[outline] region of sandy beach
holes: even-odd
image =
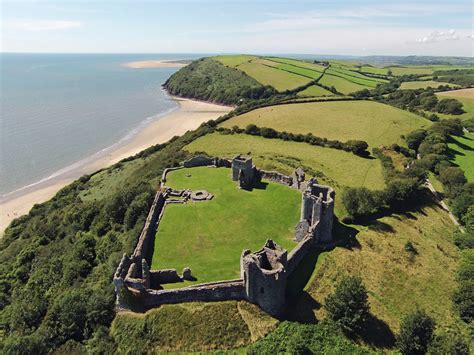
[[[114,149],[70,171],[64,173],[11,195],[10,198],[0,203],[0,235],[13,219],[28,213],[34,204],[44,202],[50,199],[63,187],[85,174],[89,174],[113,164],[125,158],[135,154],[155,144],[164,143],[174,136],[183,134],[187,131],[195,129],[202,123],[225,114],[233,109],[231,107],[185,99],[173,98],[179,105],[178,109],[152,122],[125,144]]]
[[[128,68],[137,69],[141,69],[162,68],[180,68],[186,66],[187,64],[178,61],[166,60],[167,61],[161,60],[147,60],[143,61],[136,61],[125,63],[122,65]]]

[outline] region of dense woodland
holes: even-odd
[[[296,135],[252,125],[244,129],[224,129],[216,127],[217,122],[208,122],[196,130],[162,145],[155,146],[91,176],[84,176],[62,190],[50,201],[34,206],[30,213],[13,221],[0,242],[0,352],[8,354],[43,354],[55,349],[61,353],[115,353],[125,341],[116,329],[144,340],[139,344],[131,343],[130,352],[146,352],[154,349],[138,347],[153,343],[150,329],[158,328],[159,318],[151,318],[140,323],[116,323],[114,332],[109,330],[115,316],[112,277],[122,254],[133,250],[163,170],[176,165],[190,155],[181,148],[196,138],[217,130],[223,134],[249,134],[271,139],[282,139],[346,150],[363,156],[369,155],[367,143],[360,141],[330,141],[310,135]],[[392,159],[385,154],[383,149],[375,148],[371,156],[379,159],[384,169],[386,188],[380,191],[357,188],[346,189],[341,197],[348,214],[342,219],[346,223],[363,223],[416,205],[426,194],[424,183],[430,173],[438,177],[443,184],[453,212],[467,232],[455,234],[455,243],[463,253],[458,272],[459,287],[452,304],[463,321],[472,325],[474,306],[474,183],[468,183],[462,170],[451,163],[447,145],[452,136],[462,135],[464,127],[472,130],[472,121],[439,120],[435,113],[460,114],[464,108],[454,99],[438,99],[432,90],[416,90],[396,91],[400,81],[394,81],[354,96],[365,99],[372,96],[385,103],[415,112],[427,111],[433,123],[428,129],[414,131],[405,137],[408,148],[397,145],[385,148],[406,158],[410,167],[402,171],[395,169]],[[375,349],[356,343],[369,317],[366,288],[359,278],[349,278],[341,281],[325,304],[329,318],[320,323],[310,324],[284,321],[270,334],[249,347],[250,353],[306,353],[310,352],[375,353]],[[257,106],[289,98],[278,95],[272,87],[263,86],[239,70],[226,67],[211,59],[201,59],[180,70],[164,84],[170,94],[239,106],[234,113],[221,117],[221,121]],[[423,354],[469,353],[468,341],[459,334],[455,336],[433,335],[436,325],[430,315],[420,310],[403,318],[396,346],[405,354]],[[86,198],[96,174],[120,174],[125,163],[137,165],[122,183],[94,199]],[[458,73],[444,71],[437,74],[440,78],[449,77],[461,84]],[[406,245],[407,250],[416,253],[414,246]]]

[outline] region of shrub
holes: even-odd
[[[465,112],[462,108],[463,104],[462,103],[455,99],[450,98],[446,98],[441,100],[437,103],[435,108],[436,112],[448,114],[459,115]]]
[[[345,331],[351,332],[355,332],[361,329],[366,321],[369,314],[369,308],[367,291],[360,277],[349,276],[351,277],[344,277],[339,284],[338,284],[334,293],[326,298],[325,303],[325,309],[327,310],[329,317]]]
[[[413,255],[417,255],[418,253],[417,249],[415,247],[411,241],[407,241],[405,244],[404,248],[405,250]]]
[[[417,150],[421,143],[425,138],[427,134],[427,130],[420,129],[412,132],[408,134],[405,138],[409,148],[412,149]]]
[[[425,354],[428,347],[432,339],[435,326],[434,320],[422,310],[416,310],[416,311],[408,315],[402,319],[400,329],[400,334],[397,342],[398,346],[403,354],[408,354],[413,355],[420,354]]]
[[[453,297],[453,301],[458,312],[462,320],[468,323],[472,322],[474,318],[474,280],[462,280],[458,289],[455,293]]]
[[[433,355],[445,355],[449,354],[458,355],[470,355],[469,347],[468,343],[463,339],[461,335],[457,333],[449,334],[444,333],[434,337],[430,345],[428,350],[428,354]]]
[[[346,142],[345,145],[349,151],[350,151],[357,155],[362,155],[367,152],[366,151],[368,147],[368,145],[365,141],[357,140],[350,140]]]

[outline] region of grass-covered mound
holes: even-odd
[[[257,109],[224,122],[221,126],[229,128],[236,125],[243,129],[249,124],[254,124],[260,127],[269,127],[279,131],[304,134],[311,133],[316,136],[335,140],[344,141],[357,139],[366,141],[371,148],[396,143],[403,145],[405,141],[399,136],[429,125],[429,121],[409,112],[386,105],[370,101],[337,101],[335,102],[320,102],[282,105]]]
[[[174,268],[181,270],[188,265],[197,279],[194,283],[240,278],[240,256],[243,249],[257,250],[261,248],[267,239],[272,239],[290,251],[294,246],[294,229],[299,219],[301,199],[301,193],[284,185],[262,181],[261,185],[251,191],[239,189],[236,182],[231,179],[231,169],[219,168],[198,167],[178,170],[168,174],[166,185],[178,189],[207,190],[215,196],[211,201],[189,202],[184,205],[167,205],[155,239],[155,246],[152,262],[152,268]],[[170,284],[169,287],[177,287],[188,286],[190,282]]]
[[[452,156],[452,162],[461,168],[464,172],[466,177],[470,182],[474,181],[474,133],[468,133],[461,137],[451,137],[451,143],[448,144],[449,152]]]
[[[119,353],[157,353],[173,351],[207,351],[217,349],[231,349],[245,346],[261,338],[276,327],[278,321],[263,312],[256,306],[243,301],[242,302],[228,301],[230,302],[206,303],[187,303],[176,305],[164,305],[149,311],[145,314],[136,314],[128,312],[119,313],[112,324],[111,333],[118,346]]]

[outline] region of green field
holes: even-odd
[[[341,192],[345,186],[352,187],[364,186],[371,189],[381,189],[385,187],[380,161],[376,159],[365,159],[350,153],[335,149],[313,146],[306,143],[290,142],[247,135],[224,135],[217,133],[213,133],[200,138],[187,145],[184,149],[193,152],[206,152],[210,155],[232,157],[238,154],[248,152],[252,154],[255,165],[266,170],[275,170],[288,174],[292,173],[297,166],[308,167],[323,174],[318,180],[335,188],[337,193]],[[336,198],[336,213],[341,216],[344,214],[344,208],[341,200]]]
[[[431,122],[412,113],[379,103],[368,101],[338,101],[336,102],[322,102],[282,105],[257,109],[225,121],[222,125],[229,128],[235,125],[243,128],[252,123],[262,127],[270,127],[280,131],[305,134],[310,133],[316,136],[345,141],[352,139],[364,140],[372,147],[377,147],[381,145],[404,144],[404,140],[399,136],[419,128],[428,126]]]
[[[362,65],[359,70],[362,72],[368,73],[371,74],[388,75],[388,71],[386,68],[382,68],[376,67],[369,65]]]
[[[284,58],[271,57],[267,57],[268,60],[284,64],[288,64],[292,66],[300,67],[320,72],[321,73],[324,71],[325,67],[321,65],[304,61],[292,59]]]
[[[437,88],[441,85],[447,85],[451,87],[457,87],[457,85],[429,80],[430,81],[417,81],[403,82],[399,88],[403,90],[407,90],[424,89],[429,87],[433,88]]]
[[[353,83],[374,88],[381,83],[387,82],[387,80],[377,79],[367,77],[362,74],[347,70],[339,69],[330,69],[325,72],[335,76],[341,77]]]
[[[385,68],[389,70],[393,73],[391,74],[397,76],[413,74],[420,75],[428,75],[433,73],[434,69],[428,66],[393,66],[389,67]]]
[[[241,64],[247,62],[257,58],[258,57],[247,55],[222,55],[224,56],[220,56],[212,57],[215,59],[219,61],[223,64],[230,67],[236,67]]]
[[[463,109],[466,113],[459,115],[455,115],[437,114],[442,118],[453,118],[468,119],[474,117],[474,88],[470,88],[468,89],[463,89],[443,92],[437,93],[438,99],[447,98],[454,98],[459,101],[463,104]]]
[[[303,76],[308,77],[312,79],[316,79],[320,77],[322,74],[322,72],[317,71],[287,64],[280,64],[274,63],[276,68]]]
[[[313,85],[302,91],[298,92],[298,96],[304,97],[321,96],[336,96],[333,93],[317,85]]]
[[[474,182],[474,133],[468,133],[461,137],[452,137],[452,142],[448,144],[448,146],[453,157],[452,161],[461,168],[464,172],[469,182]]]
[[[184,205],[172,204],[167,206],[156,236],[152,265],[152,269],[165,268],[175,268],[180,271],[186,266],[190,267],[198,283],[240,278],[240,256],[243,249],[257,250],[261,248],[267,239],[272,239],[290,251],[295,244],[293,240],[295,227],[299,219],[301,199],[301,192],[276,183],[263,183],[262,187],[247,191],[238,188],[237,183],[231,180],[231,170],[224,168],[216,169],[205,167],[177,170],[168,174],[167,185],[177,189],[189,188],[195,190],[204,189],[215,195],[211,201],[197,202],[190,202]],[[168,285],[172,287],[188,286],[190,282]]]
[[[304,85],[311,81],[312,79],[267,66],[256,61],[249,62],[251,63],[246,62],[238,66],[238,69],[244,71],[245,73],[264,85],[270,85],[279,91],[291,90]]]
[[[372,89],[372,87],[364,85],[360,85],[353,82],[347,80],[339,76],[325,74],[319,81],[320,84],[330,87],[334,86],[338,92],[346,95],[351,93],[365,89]]]

